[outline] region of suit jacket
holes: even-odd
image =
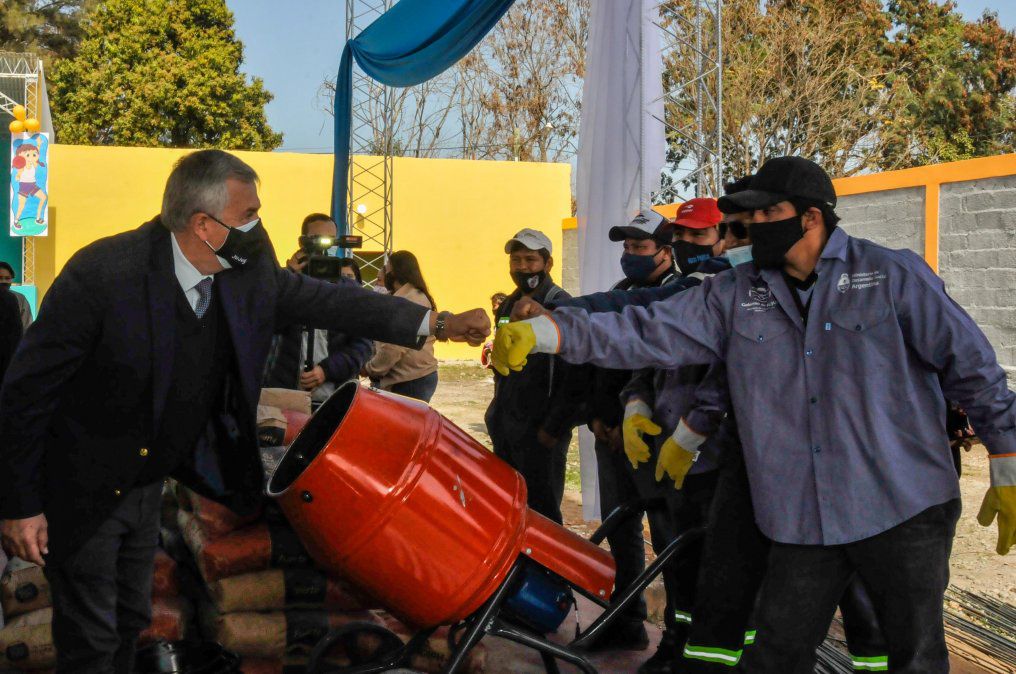
[[[135,230],[97,241],[74,254],[49,290],[6,375],[0,397],[0,519],[21,518],[45,512],[50,526],[50,561],[56,562],[79,547],[114,509],[121,494],[134,485],[146,460],[139,451],[166,421],[162,417],[173,368],[175,301],[180,289],[174,270],[170,234],[157,218]],[[251,512],[261,501],[262,478],[256,440],[255,418],[262,373],[273,334],[293,324],[342,330],[349,335],[417,346],[424,341],[416,335],[426,310],[413,303],[344,284],[330,284],[281,269],[271,248],[245,267],[218,273],[215,282],[234,351],[226,404],[233,417],[227,443],[210,431],[198,442],[192,457],[173,475],[186,484],[240,512]],[[150,427],[135,418],[142,399],[150,413]]]
[[[23,326],[18,298],[22,296],[6,289],[0,288],[0,378],[2,378],[14,354],[22,335]]]

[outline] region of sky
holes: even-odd
[[[234,14],[236,34],[244,44],[244,61],[242,69],[247,75],[263,78],[266,88],[276,96],[267,107],[268,120],[274,130],[284,132],[282,151],[307,152],[332,152],[332,118],[323,109],[317,90],[325,79],[335,80],[345,32],[345,0],[294,0],[289,3],[280,3],[276,0],[226,0]],[[969,19],[977,18],[986,9],[996,10],[1002,24],[1009,29],[1016,28],[1016,3],[1012,0],[958,0],[958,10]]]

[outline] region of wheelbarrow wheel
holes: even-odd
[[[310,654],[307,667],[307,674],[367,674],[386,671],[397,667],[407,655],[404,651],[405,645],[399,636],[387,628],[369,622],[352,622],[330,631],[317,642]],[[331,667],[326,663],[326,654],[337,645],[342,645],[350,662],[349,666]],[[362,656],[358,647],[359,639],[364,636],[380,637],[382,644],[369,656]]]

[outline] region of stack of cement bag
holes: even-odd
[[[0,580],[0,600],[6,625],[0,631],[0,670],[31,671],[50,669],[55,666],[55,652],[51,633],[52,611],[49,585],[40,567],[14,559]],[[153,582],[153,615],[151,627],[140,637],[143,644],[162,639],[173,641],[188,638],[193,616],[191,603],[181,595],[176,563],[161,549],[157,552]]]
[[[270,503],[256,516],[244,518],[182,486],[170,482],[163,521],[169,524],[175,512],[175,530],[164,532],[164,539],[175,539],[180,542],[173,546],[181,564],[195,569],[200,581],[198,620],[202,638],[217,642],[240,656],[242,670],[248,674],[262,674],[300,671],[315,644],[332,629],[353,622],[364,622],[390,628],[407,641],[412,631],[384,612],[374,601],[357,593],[345,580],[329,577],[315,567],[279,509]],[[310,413],[309,395],[297,391],[265,390],[258,410],[259,434],[266,473],[270,473]],[[437,673],[449,655],[446,637],[437,635],[412,664],[415,670]],[[368,657],[382,642],[374,636],[356,638],[352,644],[342,643],[327,659],[330,664],[348,664],[351,657]],[[484,652],[476,650],[467,671],[483,671]],[[346,654],[345,646],[357,650]]]

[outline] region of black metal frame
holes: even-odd
[[[510,640],[538,651],[542,658],[547,674],[559,674],[557,660],[570,663],[586,674],[597,674],[597,669],[579,652],[589,648],[609,627],[615,618],[627,608],[661,572],[667,563],[703,536],[703,529],[697,528],[684,532],[672,541],[628,588],[609,603],[581,589],[524,555],[518,557],[505,579],[491,597],[475,612],[463,621],[452,627],[448,637],[451,655],[441,674],[455,674],[463,664],[470,650],[489,634]],[[576,638],[566,645],[556,643],[501,613],[525,567],[534,565],[549,572],[565,584],[605,609],[586,630],[576,633]],[[337,642],[340,637],[347,637],[358,629],[353,623],[330,633],[314,648],[307,674],[373,674],[405,667],[434,632],[434,628],[419,632],[403,647],[378,654],[372,663],[354,665],[337,669],[321,670],[317,664],[321,655]],[[621,520],[634,513],[664,506],[661,499],[637,501],[620,506],[611,513],[591,537],[590,542],[598,545]],[[391,632],[365,622],[362,627],[373,632],[385,631],[394,636]]]

